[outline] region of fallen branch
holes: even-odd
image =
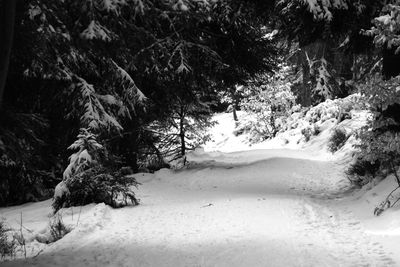
[[[390,199],[390,198],[395,196],[392,194],[400,188],[400,186],[398,186],[393,190],[392,190],[383,202],[375,208],[374,213],[374,215],[378,216],[385,210],[394,206],[400,199],[399,197],[392,205]]]

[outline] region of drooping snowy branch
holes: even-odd
[[[84,111],[80,118],[82,125],[82,127],[86,127],[95,131],[105,128],[109,129],[112,128],[118,130],[122,130],[122,127],[115,117],[107,112],[107,109],[103,105],[100,100],[99,95],[95,91],[94,86],[88,83],[82,77],[77,77],[78,82],[75,86],[79,89],[81,96],[79,100],[80,106],[84,107]]]
[[[127,71],[120,67],[116,62],[112,61],[116,69],[116,72],[121,82],[123,89],[123,93],[122,98],[124,102],[133,111],[135,110],[135,105],[143,105],[147,98],[143,93],[136,85],[134,81]]]

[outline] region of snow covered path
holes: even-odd
[[[93,207],[93,216],[82,221],[78,227],[60,241],[55,243],[33,260],[4,263],[4,266],[395,266],[395,263],[381,245],[366,234],[361,224],[345,206],[341,204],[343,197],[344,178],[340,165],[330,161],[319,161],[305,152],[286,150],[254,150],[249,152],[196,154],[191,159],[192,163],[187,169],[176,171],[164,169],[154,174],[135,175],[142,184],[138,193],[143,203],[139,206],[113,210],[103,205]]]

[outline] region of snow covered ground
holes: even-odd
[[[328,116],[318,120],[322,132],[305,143],[298,126],[281,134],[276,139],[255,145],[248,144],[245,136],[234,136],[232,114],[218,114],[215,119],[220,122],[212,129],[213,141],[188,156],[189,166],[181,170],[163,169],[153,174],[136,174],[135,176],[142,184],[137,191],[142,205],[117,209],[112,209],[102,204],[63,210],[63,221],[75,228],[61,240],[49,245],[41,244],[34,240],[36,235],[46,235],[50,211],[50,201],[0,209],[0,217],[4,217],[13,227],[18,229],[21,213],[23,217],[24,232],[28,239],[28,254],[34,258],[0,263],[0,266],[400,266],[400,254],[397,247],[400,241],[400,208],[388,210],[379,217],[373,216],[373,209],[395,185],[390,178],[371,189],[351,190],[343,171],[354,141],[350,138],[345,146],[334,155],[327,151],[326,144],[333,128],[338,126],[334,120]],[[366,112],[354,112],[352,119],[342,121],[339,126],[351,131],[360,126],[365,120]],[[298,118],[297,123],[305,122]]]

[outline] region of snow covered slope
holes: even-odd
[[[326,160],[339,159],[349,159],[353,151],[353,146],[356,142],[354,134],[359,129],[364,126],[369,116],[369,114],[364,105],[360,95],[355,94],[342,99],[328,100],[308,110],[300,110],[294,113],[289,117],[285,128],[278,133],[276,138],[253,144],[249,140],[249,134],[245,133],[238,136],[234,134],[237,124],[233,121],[233,117],[231,113],[223,113],[215,115],[215,119],[218,123],[211,131],[212,140],[203,146],[206,152],[220,151],[218,152],[230,152],[263,149],[280,149],[305,150],[316,157]],[[344,146],[334,155],[327,148],[329,139],[335,129],[341,129],[345,130],[349,138]],[[251,119],[246,113],[238,111],[239,125]],[[309,140],[304,136],[309,133]]]
[[[274,140],[255,145],[246,144],[245,137],[232,135],[235,125],[229,113],[215,116],[221,123],[213,129],[214,141],[188,156],[189,164],[185,169],[177,170],[163,169],[153,174],[135,174],[136,179],[142,183],[137,193],[142,202],[140,206],[112,209],[102,204],[71,209],[63,210],[65,222],[75,227],[73,231],[57,242],[40,248],[30,255],[40,254],[32,259],[0,263],[1,266],[400,266],[400,259],[395,249],[400,240],[400,212],[396,210],[388,211],[379,217],[373,217],[374,203],[379,202],[391,187],[389,179],[371,190],[352,191],[343,172],[343,160],[339,160],[351,150],[345,147],[334,155],[326,150],[326,138],[337,124],[329,119],[321,123],[322,133],[311,138],[309,143],[302,142],[298,127],[282,133]],[[0,213],[14,227],[18,228],[18,219],[22,211],[27,227],[45,233],[49,210],[47,201],[0,209]],[[342,127],[355,128],[364,115],[357,119],[340,122]],[[35,248],[35,241],[28,244],[28,249]],[[290,137],[290,142],[281,142],[285,137]],[[297,122],[309,120],[301,116]]]

